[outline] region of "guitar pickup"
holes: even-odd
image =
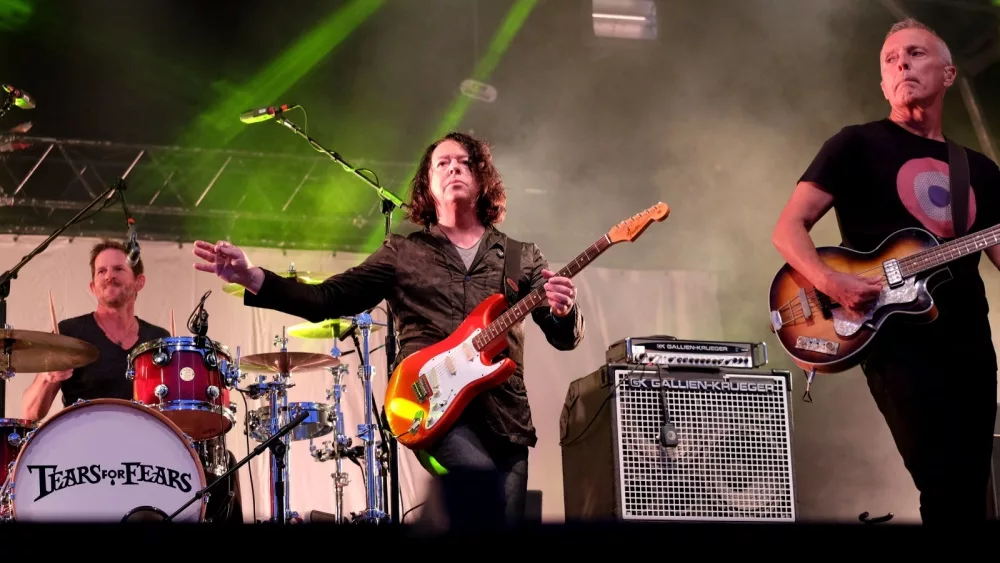
[[[889,288],[895,288],[903,284],[903,279],[898,261],[894,259],[883,262],[883,269]]]
[[[423,402],[432,395],[432,389],[425,375],[420,375],[417,381],[412,384],[412,388],[416,397],[419,402]]]

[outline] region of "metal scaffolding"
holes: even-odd
[[[195,238],[225,239],[236,223],[254,222],[256,235],[242,243],[259,246],[352,250],[368,241],[372,230],[382,228],[377,198],[366,197],[370,189],[351,179],[341,166],[322,154],[307,155],[135,144],[22,136],[0,139],[0,232],[19,234],[47,234],[78,212],[120,177],[126,179],[126,200],[144,239],[185,241]],[[67,230],[69,236],[123,236],[124,217],[118,210],[106,210]],[[375,170],[383,187],[402,185],[415,163],[352,159],[354,166]],[[331,189],[343,190],[345,201],[372,201],[361,208],[337,205],[338,197],[329,195]],[[325,206],[321,213],[316,209],[317,194],[324,196]],[[303,224],[317,236],[301,237]],[[354,198],[354,190],[364,195]]]

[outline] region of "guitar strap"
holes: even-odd
[[[946,139],[948,148],[950,178],[949,183],[951,195],[951,210],[955,237],[957,238],[965,235],[967,231],[968,204],[970,187],[970,175],[966,150],[950,139]]]
[[[502,281],[503,291],[507,299],[508,306],[512,306],[517,303],[521,293],[521,288],[518,282],[521,277],[520,259],[522,254],[523,243],[506,236],[504,253],[505,259],[505,268]]]

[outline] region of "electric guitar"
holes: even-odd
[[[507,347],[507,331],[546,299],[544,288],[538,287],[508,309],[503,293],[494,294],[482,301],[453,333],[443,340],[408,356],[395,369],[388,383],[384,403],[389,427],[398,442],[413,450],[425,449],[448,431],[471,400],[481,393],[506,381],[515,372],[515,362],[508,357],[494,364],[493,359]],[[563,277],[573,277],[615,243],[635,240],[655,221],[662,221],[670,214],[668,205],[661,202],[618,224],[555,275]]]
[[[817,373],[836,373],[846,371],[862,362],[864,349],[889,319],[902,315],[918,322],[931,322],[937,318],[937,309],[931,294],[940,284],[953,278],[948,263],[1000,243],[1000,225],[941,244],[930,232],[916,228],[903,229],[892,234],[871,252],[863,253],[840,247],[824,247],[817,249],[821,260],[835,271],[881,278],[883,285],[880,295],[863,313],[856,313],[840,305],[819,291],[787,263],[778,271],[770,286],[769,301],[771,326],[784,350],[800,368]]]

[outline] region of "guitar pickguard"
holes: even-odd
[[[483,330],[477,329],[459,345],[428,360],[420,372],[420,379],[423,383],[423,391],[427,392],[430,408],[425,420],[425,428],[432,428],[441,418],[460,391],[477,380],[490,374],[496,369],[496,365],[486,365],[482,363],[480,354],[476,351],[472,340]]]
[[[857,333],[864,325],[872,320],[878,310],[885,306],[912,303],[916,301],[921,291],[913,277],[906,280],[902,286],[892,289],[884,286],[876,301],[868,308],[863,316],[856,313],[844,307],[838,307],[832,310],[834,331],[841,337],[850,337]]]

